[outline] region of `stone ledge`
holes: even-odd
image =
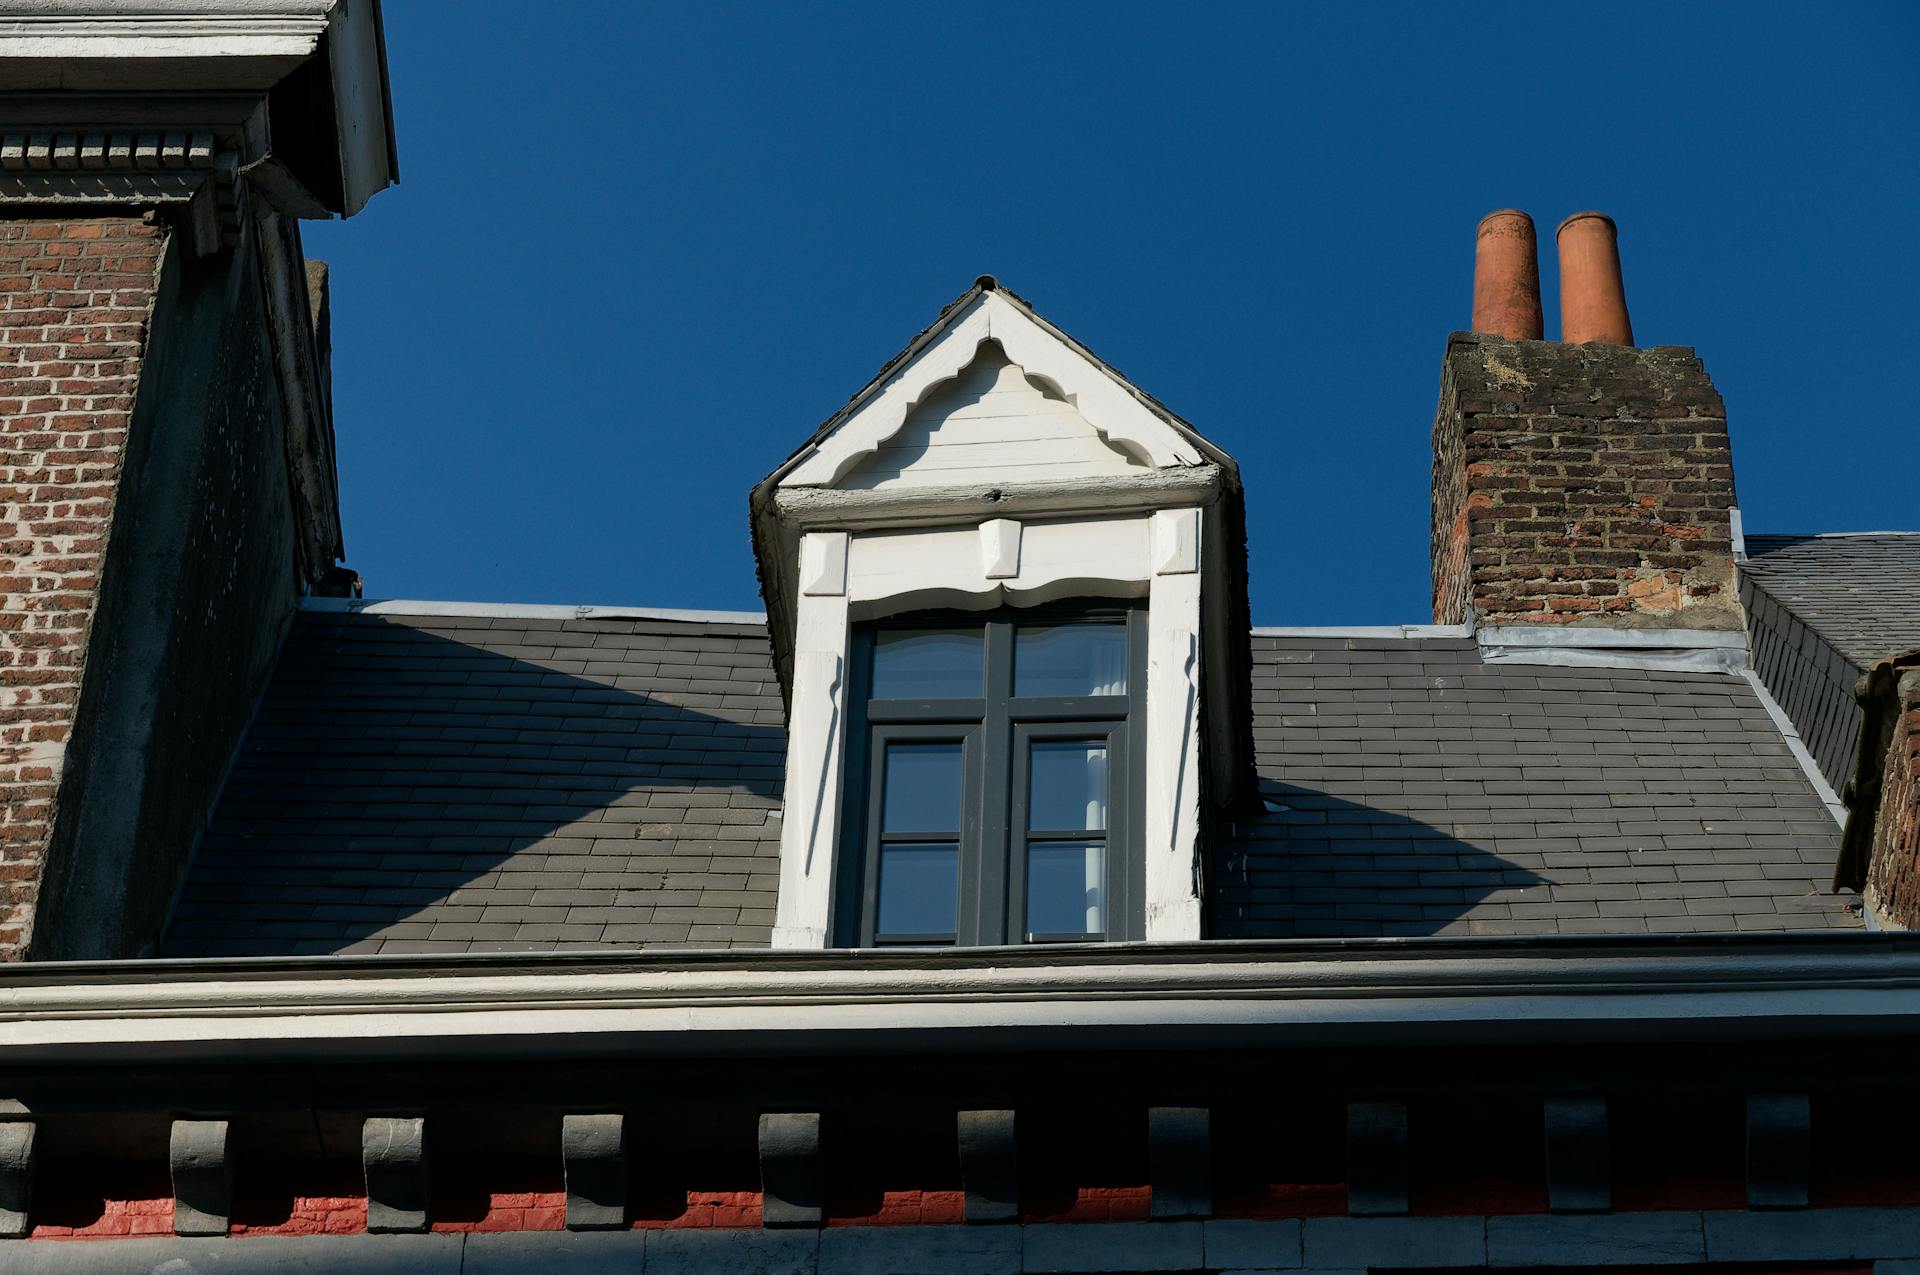
[[[791,1231],[739,1229],[163,1238],[68,1241],[0,1241],[0,1268],[12,1275],[118,1275],[131,1269],[207,1269],[226,1275],[321,1275],[547,1275],[609,1271],[638,1275],[1090,1275],[1096,1272],[1203,1271],[1229,1275],[1356,1275],[1369,1268],[1522,1267],[1538,1265],[1649,1266],[1706,1262],[1822,1261],[1875,1262],[1874,1275],[1920,1275],[1920,1206],[1797,1211],[1359,1218],[1040,1224],[998,1227],[836,1227]]]

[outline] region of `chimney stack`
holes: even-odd
[[[1565,333],[1562,343],[1529,339],[1501,303],[1517,293],[1500,282],[1515,278],[1518,234],[1531,226],[1522,213],[1498,213],[1482,221],[1478,232],[1475,329],[1449,340],[1433,437],[1432,561],[1436,623],[1578,625],[1618,628],[1738,630],[1742,624],[1734,589],[1729,508],[1736,502],[1723,403],[1692,350],[1678,347],[1632,348],[1611,221],[1598,213],[1579,213],[1560,227]]]
[[[1543,326],[1539,287],[1536,232],[1532,218],[1524,212],[1508,209],[1490,213],[1477,227],[1472,331],[1518,340],[1538,340],[1542,337]]]
[[[1618,252],[1615,222],[1603,213],[1588,211],[1574,214],[1561,223],[1556,233],[1560,265],[1562,340],[1571,344],[1596,342],[1631,347],[1633,340]]]

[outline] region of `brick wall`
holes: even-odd
[[[1733,578],[1729,510],[1735,500],[1724,405],[1692,350],[1511,341],[1463,332],[1449,341],[1434,429],[1432,552],[1434,615],[1437,622],[1593,624],[1639,627],[1738,628],[1741,622]]]
[[[18,959],[31,935],[36,898],[66,745],[73,723],[123,455],[165,241],[164,231],[132,217],[0,221],[0,503],[0,959]]]
[[[1910,670],[1900,675],[1894,691],[1896,698],[1890,738],[1885,752],[1877,817],[1873,831],[1868,890],[1878,912],[1889,921],[1908,929],[1920,929],[1920,670]]]

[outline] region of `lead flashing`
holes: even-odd
[[[1594,626],[1497,625],[1480,627],[1476,634],[1483,661],[1565,667],[1590,667],[1737,674],[1748,669],[1746,634],[1737,630],[1635,629]]]
[[[1254,626],[1250,632],[1254,637],[1310,638],[1352,638],[1417,640],[1426,639],[1458,639],[1472,636],[1474,631],[1472,624],[1409,624],[1374,626]]]

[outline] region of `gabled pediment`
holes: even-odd
[[[990,279],[982,279],[770,479],[779,488],[830,488],[853,491],[998,483],[1056,483],[1081,478],[1092,480],[1214,465],[1224,458],[1162,407]]]

